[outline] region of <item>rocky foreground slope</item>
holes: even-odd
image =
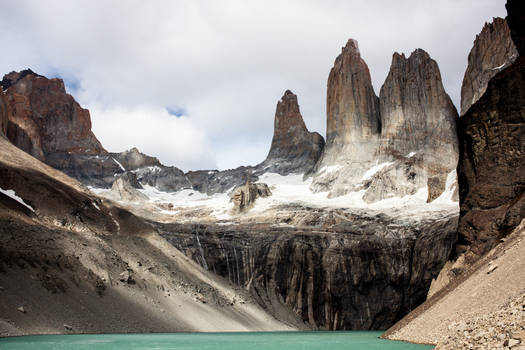
[[[0,336],[45,333],[74,333],[208,331],[224,331],[292,329],[305,327],[294,315],[282,310],[287,322],[281,323],[262,309],[247,292],[233,287],[225,280],[201,268],[162,238],[150,224],[111,202],[96,197],[76,181],[19,150],[0,135]]]

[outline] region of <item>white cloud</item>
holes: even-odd
[[[209,141],[211,155],[194,164],[203,167],[234,167],[233,162],[252,163],[261,158],[261,145],[266,144],[265,154],[270,145],[276,102],[287,88],[297,93],[303,115],[309,129],[325,134],[326,83],[329,71],[341,48],[350,37],[358,39],[363,57],[369,65],[376,93],[386,77],[393,51],[409,53],[419,47],[427,50],[440,66],[445,88],[458,106],[460,87],[472,42],[484,23],[494,16],[505,16],[504,0],[391,0],[261,1],[232,0],[216,1],[181,0],[173,1],[48,0],[44,2],[18,0],[4,2],[0,16],[0,48],[0,71],[6,72],[30,67],[41,74],[61,76],[78,82],[81,89],[72,92],[82,105],[91,109],[97,125],[96,133],[121,124],[110,120],[115,114],[99,112],[123,108],[133,115],[146,105],[157,110],[174,106],[186,110],[185,122]],[[185,138],[162,117],[151,120],[168,124],[155,127],[163,138]],[[175,157],[174,148],[167,145],[165,149],[157,146],[155,156],[170,160],[178,166],[187,161]],[[99,135],[107,149],[118,150],[129,146],[116,140],[110,141]]]
[[[204,168],[217,165],[207,136],[203,130],[198,128],[185,116],[177,117],[169,114],[165,109],[152,106],[137,106],[130,108],[120,106],[108,108],[93,106],[91,110],[93,131],[108,150],[117,151],[123,151],[135,147],[144,153],[151,155],[156,155],[163,164],[174,164],[181,169],[186,171],[191,169]]]

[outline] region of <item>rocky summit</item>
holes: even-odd
[[[505,19],[497,17],[490,23],[485,23],[481,33],[477,35],[468,57],[468,65],[464,75],[461,91],[461,115],[465,114],[472,104],[476,102],[484,93],[489,80],[499,72],[513,63],[519,55],[511,37],[510,30]]]
[[[328,79],[327,104],[327,143],[320,160],[316,166],[312,186],[313,191],[329,191],[329,197],[335,197],[364,189],[363,200],[370,203],[389,198],[416,194],[422,188],[427,188],[429,203],[439,197],[445,189],[448,175],[455,169],[458,155],[456,129],[457,112],[449,96],[444,90],[438,65],[423,49],[417,49],[407,58],[402,54],[394,53],[390,70],[377,98],[372,87],[368,68],[362,59],[355,41],[351,39],[337,59]]]
[[[405,168],[405,177],[397,181],[400,185],[398,191],[408,186],[405,191],[414,192],[423,186],[428,186],[429,194],[428,200],[432,201],[444,191],[447,175],[456,168],[458,154],[456,128],[457,112],[449,96],[444,90],[438,65],[423,49],[417,49],[407,58],[402,54],[394,53],[389,73],[380,91],[381,139],[377,157],[399,164],[394,169]],[[387,191],[378,197],[380,198],[399,193]],[[407,158],[415,158],[411,165]]]
[[[56,78],[50,80],[29,70],[19,72],[12,72],[4,76],[1,84],[6,94],[8,103],[11,108],[10,118],[7,133],[8,138],[17,146],[40,160],[56,161],[56,154],[71,154],[94,155],[105,154],[106,152],[91,130],[91,122],[89,111],[80,107],[71,95],[66,93],[63,80]]]
[[[318,132],[309,132],[301,115],[296,95],[289,90],[287,90],[277,105],[274,124],[274,133],[269,153],[264,162],[257,166],[261,171],[278,173],[282,175],[287,175],[290,173],[309,173],[315,165],[319,158],[323,149],[325,142],[323,137]]]
[[[350,39],[342,50],[341,54],[337,57],[329,75],[327,86],[327,131],[326,144],[321,158],[316,166],[312,189],[319,191],[329,191],[336,196],[347,191],[352,182],[368,169],[374,155],[372,151],[377,143],[380,132],[379,100],[374,91],[368,66],[361,57],[357,41]],[[344,164],[345,171],[341,171],[341,164]]]

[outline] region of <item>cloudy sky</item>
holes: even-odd
[[[394,50],[408,54],[417,48],[424,48],[438,62],[446,89],[458,107],[460,87],[472,42],[484,23],[496,16],[505,16],[504,0],[356,0],[282,1],[214,0],[206,1],[60,0],[0,1],[0,73],[29,68],[43,75],[63,78],[70,93],[85,107],[90,109],[94,132],[109,151],[121,151],[135,146],[144,152],[158,157],[163,163],[189,169],[229,168],[263,161],[270,146],[276,103],[287,88],[296,93],[307,127],[324,135],[326,122],[325,107],[327,77],[335,58],[349,37],[358,40],[362,56],[369,65],[376,94],[386,77]]]

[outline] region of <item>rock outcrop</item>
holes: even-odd
[[[461,115],[465,114],[472,104],[476,102],[484,94],[489,80],[499,72],[513,63],[519,55],[512,39],[510,30],[505,19],[499,18],[494,18],[492,23],[485,23],[481,33],[477,35],[468,57],[468,65],[465,73],[461,90]]]
[[[457,217],[411,223],[399,222],[394,218],[382,215],[368,217],[355,214],[353,219],[329,230],[325,227],[303,227],[249,226],[159,225],[164,237],[196,262],[234,283],[247,289],[262,305],[279,319],[282,311],[291,309],[313,328],[332,330],[386,329],[419,304],[424,301],[432,279],[436,277],[451,251],[456,237]]]
[[[327,87],[327,133],[326,144],[322,156],[315,169],[316,173],[311,188],[316,191],[331,191],[331,195],[335,196],[346,193],[369,167],[374,155],[381,129],[381,123],[379,113],[379,100],[373,89],[369,69],[365,62],[361,57],[357,42],[351,38],[342,49],[342,53],[337,57],[329,75]]]
[[[160,162],[156,157],[152,157],[140,152],[137,148],[133,148],[124,152],[116,153],[111,153],[111,156],[127,171],[135,170],[141,168],[152,166],[156,166],[160,167],[163,166]]]
[[[385,189],[379,199],[415,193],[419,188],[427,186],[429,190],[428,202],[435,199],[443,192],[447,175],[456,168],[458,157],[458,144],[456,130],[457,112],[450,98],[444,89],[437,63],[423,49],[417,49],[407,58],[402,54],[394,53],[389,73],[380,91],[381,139],[377,156],[380,162],[392,162],[397,163],[389,177],[392,181],[381,181]],[[384,171],[380,175],[385,176]]]
[[[380,134],[379,101],[374,92],[368,67],[361,57],[357,41],[350,39],[342,49],[342,53],[337,57],[329,75],[327,87],[327,146],[344,145],[352,144],[357,147],[369,141],[371,136]],[[351,154],[350,157],[357,159],[360,154]],[[328,151],[335,151],[328,147]]]
[[[207,170],[191,171],[186,174],[187,178],[191,183],[194,190],[210,195],[218,193],[224,193],[234,189],[236,187],[241,186],[247,182],[255,182],[259,179],[255,172],[255,167],[248,167],[242,166],[235,169],[223,170],[224,171],[212,170]]]
[[[417,49],[407,58],[402,54],[394,53],[389,73],[380,91],[381,139],[381,153],[395,157],[405,157],[413,152],[423,158],[427,167],[436,172],[449,172],[456,167],[458,157],[456,128],[457,112],[450,98],[443,88],[440,71],[436,62],[423,49]]]
[[[494,76],[488,83],[486,91],[477,102],[473,104],[459,121],[458,130],[460,145],[460,155],[458,169],[458,178],[460,187],[460,211],[458,253],[468,248],[476,254],[483,254],[493,247],[525,217],[525,144],[523,140],[525,133],[525,72],[523,14],[524,5],[522,1],[508,1],[507,8],[509,12],[508,21],[512,36],[520,55],[514,63]]]
[[[4,76],[1,84],[6,93],[8,102],[12,109],[12,113],[8,129],[8,136],[12,143],[35,157],[45,161],[49,154],[66,153],[71,153],[87,155],[96,155],[105,154],[106,152],[91,130],[91,123],[89,111],[80,107],[71,95],[66,93],[63,81],[59,79],[48,79],[29,70],[18,72],[13,72]],[[31,141],[28,145],[26,136]]]
[[[108,156],[106,151],[92,132],[89,111],[81,107],[72,96],[66,93],[63,81],[57,78],[49,79],[35,73],[28,69],[20,72],[12,72],[4,76],[1,85],[5,92],[8,109],[9,121],[7,127],[7,137],[13,144],[40,160],[90,185],[102,185],[115,174],[119,172],[119,166]]]
[[[141,184],[154,187],[163,192],[175,192],[184,189],[188,189],[192,188],[192,184],[182,170],[175,167],[164,166],[151,166],[140,168],[134,171],[138,180]]]
[[[274,133],[270,150],[268,155],[265,161],[257,166],[261,171],[278,173],[282,175],[287,175],[291,173],[309,173],[315,165],[319,158],[325,144],[324,139],[321,135],[315,132],[309,132],[301,115],[296,95],[289,90],[287,90],[277,105],[274,124]]]
[[[417,49],[407,58],[402,54],[394,53],[389,73],[381,89],[379,99],[374,93],[368,68],[360,56],[356,41],[350,40],[337,59],[328,79],[327,106],[327,142],[320,160],[316,166],[312,186],[313,191],[329,191],[328,197],[343,195],[349,192],[365,191],[363,198],[368,203],[384,199],[416,194],[421,188],[427,187],[429,202],[439,197],[445,188],[447,176],[456,168],[458,155],[456,128],[457,112],[450,98],[444,90],[438,65],[423,49]]]
[[[108,195],[112,199],[134,203],[142,201],[148,200],[147,196],[137,190],[143,188],[141,184],[139,183],[135,174],[131,172],[126,172],[113,182],[112,187]]]
[[[257,198],[262,198],[270,196],[271,192],[267,184],[263,183],[255,183],[247,182],[247,183],[234,189],[230,195],[231,201],[233,202],[234,206],[232,210],[233,213],[242,213],[250,209],[254,205]]]

